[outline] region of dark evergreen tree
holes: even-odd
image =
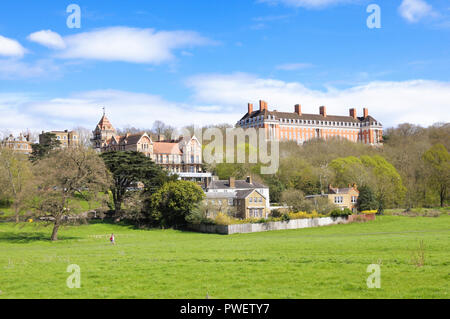
[[[106,166],[112,174],[113,178],[113,183],[111,189],[114,205],[114,209],[116,213],[120,212],[123,201],[126,196],[130,195],[129,188],[140,182],[144,183],[144,188],[143,192],[147,194],[152,194],[168,181],[177,179],[177,175],[169,175],[168,172],[163,169],[142,153],[134,151],[132,152],[108,152],[101,154]]]
[[[357,207],[360,212],[364,211],[377,210],[378,210],[380,206],[372,190],[369,186],[363,186],[359,187],[359,196],[357,202]]]
[[[47,156],[51,151],[56,149],[60,147],[61,143],[57,138],[56,134],[48,132],[49,133],[44,133],[42,134],[40,139],[41,143],[37,143],[32,145],[32,152],[30,157],[30,161],[35,162]]]

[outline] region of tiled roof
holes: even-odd
[[[154,142],[153,146],[153,150],[154,154],[166,154],[181,155],[182,153],[179,147],[178,143],[162,142]]]
[[[97,126],[101,128],[99,129],[103,129],[114,130],[114,129],[108,118],[107,119],[106,115],[103,115],[99,122]]]

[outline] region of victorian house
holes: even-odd
[[[12,134],[5,138],[1,143],[2,147],[5,147],[11,149],[15,152],[28,155],[31,154],[32,150],[32,145],[33,143],[31,142],[28,134],[23,135],[25,134],[20,133],[18,137],[14,137]]]
[[[146,133],[118,135],[115,129],[104,114],[93,132],[93,146],[98,152],[119,151],[136,151],[141,152],[158,164],[173,173],[202,173],[202,148],[200,143],[195,136],[189,138],[183,137],[177,140],[166,141],[163,136],[159,136],[158,141],[153,141],[151,137]]]

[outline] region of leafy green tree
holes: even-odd
[[[440,206],[443,207],[448,196],[448,190],[450,187],[450,155],[446,148],[441,144],[436,144],[423,154],[423,159],[428,170],[428,184],[431,189],[439,194]]]
[[[166,182],[170,180],[174,180],[178,177],[175,175],[169,176],[168,172],[164,170],[141,152],[132,151],[134,152],[107,152],[101,154],[106,166],[112,174],[113,178],[111,189],[114,205],[115,214],[121,211],[123,201],[127,197],[133,194],[127,190],[138,182],[144,183],[144,193],[151,194],[154,192]]]
[[[195,183],[192,182],[179,180],[180,181],[172,181],[165,184],[149,198],[148,213],[150,218],[153,222],[162,226],[171,227],[183,226],[187,223],[187,219],[190,214],[205,197],[203,190]]]
[[[379,206],[379,204],[372,190],[369,186],[364,185],[359,188],[359,196],[357,202],[357,207],[360,212],[364,211],[377,210],[378,210]]]
[[[50,154],[50,152],[60,147],[61,143],[57,138],[56,134],[55,134],[48,132],[43,134],[41,137],[41,142],[43,143],[37,143],[32,145],[32,152],[30,158],[31,162],[35,162],[41,159]]]
[[[335,175],[335,179],[333,184],[340,187],[345,187],[349,184],[356,183],[360,185],[368,183],[369,177],[369,172],[360,159],[354,156],[348,156],[350,157],[340,158],[335,159],[329,164],[330,168],[334,170]]]
[[[388,207],[397,207],[403,203],[404,198],[406,191],[405,187],[403,186],[402,179],[396,168],[383,157],[379,155],[369,156],[365,155],[361,157],[361,161],[364,165],[371,173],[371,181],[368,183],[374,191],[381,208]]]
[[[30,203],[36,190],[35,180],[34,179],[32,165],[26,155],[17,153],[10,149],[0,147],[0,196],[9,201],[12,202],[12,206],[15,216],[15,221],[19,223],[19,216],[22,210],[26,208]]]

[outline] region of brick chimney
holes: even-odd
[[[253,104],[249,103],[248,104],[248,114],[251,114],[253,111]]]
[[[357,113],[355,108],[351,108],[349,111],[349,115],[355,119],[357,118]]]
[[[266,102],[262,100],[259,101],[260,107],[260,111],[266,110],[268,109],[267,102]]]
[[[246,178],[246,182],[250,184],[252,184],[252,177],[251,176],[247,176]]]
[[[229,187],[231,188],[235,188],[235,177],[229,177]]]
[[[363,110],[363,114],[364,118],[367,118],[369,116],[368,109],[369,108],[364,108]]]
[[[320,109],[320,116],[321,114],[324,118],[325,117],[327,116],[326,111],[326,106],[321,106]]]
[[[301,106],[300,104],[296,104],[295,107],[295,113],[297,113],[300,117],[302,114],[301,110]]]

